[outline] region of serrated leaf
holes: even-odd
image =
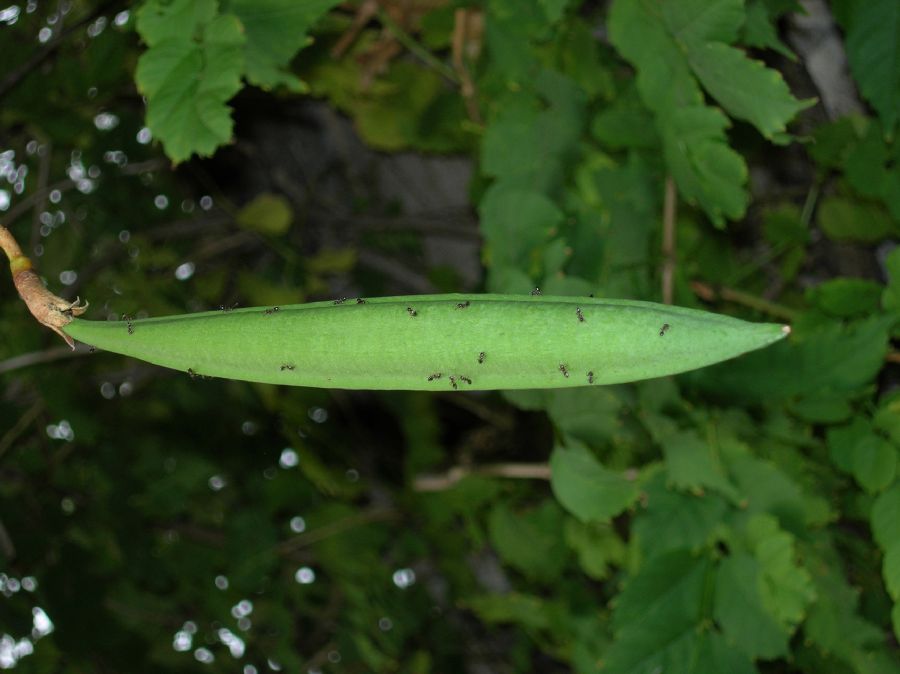
[[[243,55],[244,36],[240,22],[233,15],[221,15],[206,23],[198,39],[168,38],[160,40],[144,53],[139,60],[135,77],[140,90],[147,98],[147,123],[155,136],[161,140],[168,156],[175,162],[185,161],[194,153],[204,156],[211,155],[217,147],[231,139],[232,121],[229,108],[225,104],[240,88],[244,62]]]
[[[750,658],[774,658],[787,654],[789,633],[779,625],[769,611],[763,606],[760,591],[760,564],[751,556],[740,553],[727,558],[720,564],[716,578],[714,617],[721,627],[726,638]]]
[[[748,454],[732,457],[729,462],[729,469],[741,493],[746,497],[746,513],[766,513],[774,515],[791,530],[802,530],[806,523],[812,506],[804,497],[803,491],[790,477],[773,462]]]
[[[565,508],[583,522],[605,521],[620,513],[632,504],[638,496],[638,490],[635,482],[620,473],[608,470],[584,447],[576,445],[570,448],[556,447],[551,457],[551,485],[554,495]]]
[[[724,217],[738,219],[744,215],[749,197],[744,188],[748,174],[745,160],[729,146],[724,131],[729,124],[727,118],[719,111],[710,107],[694,106],[674,110],[659,120],[666,160],[682,194],[688,202],[699,204],[716,224],[724,224]]]
[[[800,101],[793,97],[781,74],[758,61],[750,59],[742,51],[722,43],[711,43],[690,52],[690,64],[703,86],[732,116],[749,121],[767,138],[773,138],[777,134],[785,131],[787,123],[801,110],[811,105],[814,101]]]
[[[245,29],[247,39],[246,46],[246,75],[249,82],[266,90],[284,84],[292,91],[303,91],[307,88],[296,76],[286,70],[295,54],[309,42],[308,31],[327,11],[337,4],[339,0],[228,0],[222,9],[237,15]]]
[[[776,519],[768,515],[756,515],[748,522],[747,531],[756,558],[760,565],[761,573],[761,581],[760,589],[763,606],[776,618],[785,629],[792,631],[804,619],[806,609],[816,597],[809,572],[796,563],[795,537],[780,528]]]
[[[635,577],[631,579],[616,600],[613,614],[614,642],[604,655],[602,671],[606,674],[645,674],[651,672],[665,672],[669,674],[706,674],[712,672],[727,672],[735,674],[750,674],[755,671],[749,659],[727,645],[718,633],[704,629],[707,590],[711,589],[712,572],[709,557],[697,557],[684,550],[676,550],[646,563]]]
[[[878,113],[889,136],[900,115],[900,4],[893,0],[866,0],[851,4],[851,13],[847,35],[847,55],[852,72],[861,92],[869,101]]]
[[[869,433],[860,438],[853,447],[852,472],[857,481],[866,491],[877,492],[893,482],[897,467],[897,450],[885,439],[873,433]]]
[[[563,513],[555,503],[549,500],[538,507],[526,512],[513,512],[505,503],[498,504],[489,514],[488,525],[489,533],[492,544],[505,563],[532,578],[544,582],[552,582],[558,577],[566,561],[566,548],[562,535]]]
[[[599,446],[610,440],[620,426],[619,415],[622,408],[622,401],[613,387],[596,387],[587,389],[552,390],[549,394],[545,409],[550,418],[559,430],[569,439],[573,438],[590,446]]]
[[[281,235],[288,231],[293,219],[293,211],[287,199],[282,196],[268,193],[261,193],[241,209],[236,216],[236,223],[245,229],[275,236]]]
[[[777,29],[773,22],[765,3],[760,0],[750,0],[746,7],[746,15],[743,30],[743,42],[747,46],[774,50],[793,61],[797,61],[797,57],[781,40],[778,36]]]
[[[873,537],[883,550],[900,540],[900,482],[897,482],[889,489],[881,493],[876,499],[873,504],[870,518],[871,522]]]

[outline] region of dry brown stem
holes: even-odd
[[[88,305],[87,303],[81,304],[77,297],[73,303],[50,292],[32,269],[32,264],[29,258],[23,255],[21,249],[13,236],[6,227],[0,224],[0,246],[9,259],[13,281],[20,296],[37,321],[60,335],[73,350],[75,341],[61,330],[71,322],[73,318],[84,313]]]

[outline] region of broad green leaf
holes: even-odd
[[[564,507],[583,522],[605,521],[617,515],[630,506],[638,497],[638,490],[635,481],[620,473],[608,470],[583,446],[576,445],[570,448],[556,447],[551,457],[551,486],[555,496]]]
[[[481,227],[488,242],[497,242],[489,250],[492,265],[521,265],[527,262],[533,249],[548,241],[552,230],[558,226],[564,215],[550,199],[536,192],[502,187],[503,183],[499,182],[488,190],[479,207]]]
[[[622,401],[614,387],[597,387],[588,389],[552,390],[546,405],[546,412],[559,430],[569,439],[575,439],[593,447],[601,446],[610,440],[620,427],[620,416],[622,412]]]
[[[223,4],[223,11],[234,13],[240,20],[246,33],[246,77],[249,82],[264,89],[285,85],[292,91],[304,91],[307,86],[286,69],[294,55],[309,42],[308,31],[329,9],[338,4],[338,0],[226,0]]]
[[[900,482],[896,482],[891,488],[881,493],[873,503],[871,514],[871,526],[874,539],[882,548],[886,550],[900,539]]]
[[[895,248],[886,257],[884,263],[888,278],[888,284],[882,295],[882,304],[885,310],[889,311],[900,312],[900,248]]]
[[[727,672],[737,674],[750,674],[755,671],[749,659],[726,644],[719,633],[708,630],[708,593],[712,588],[713,573],[708,556],[697,557],[684,550],[676,550],[646,563],[635,577],[631,579],[616,600],[613,616],[615,639],[612,645],[604,654],[602,673],[607,674],[645,674],[651,672],[662,672],[678,674],[704,674],[712,672]]]
[[[293,211],[287,199],[282,196],[268,193],[260,193],[237,213],[236,218],[237,224],[246,229],[277,237],[287,232],[293,220]]]
[[[206,25],[216,17],[218,9],[218,0],[174,0],[168,3],[163,0],[147,0],[136,13],[137,29],[143,41],[150,47],[167,40],[191,41],[204,30]]]
[[[881,284],[857,278],[836,278],[825,282],[811,289],[807,293],[808,300],[830,315],[842,318],[847,318],[857,316],[861,314],[873,314],[878,312],[882,292],[884,288]]]
[[[644,488],[646,495],[646,509],[638,512],[633,519],[632,530],[636,541],[644,555],[649,559],[671,550],[681,548],[696,550],[702,548],[710,541],[728,509],[725,500],[711,493],[701,497],[681,493],[665,488],[665,475],[659,474],[646,483]]]
[[[681,431],[671,436],[663,439],[662,443],[669,480],[675,487],[702,491],[702,487],[718,491],[733,501],[738,501],[738,493],[729,480],[715,448],[693,431]]]
[[[852,473],[854,469],[854,451],[857,444],[865,438],[872,435],[871,424],[867,419],[858,416],[848,424],[827,429],[826,440],[831,459],[843,472]]]
[[[887,134],[891,135],[900,114],[900,4],[893,0],[867,0],[851,4],[852,10],[847,29],[847,55],[852,72],[860,90],[879,114]]]
[[[558,578],[566,561],[567,552],[562,533],[563,513],[553,501],[547,499],[541,506],[526,512],[513,512],[507,505],[500,503],[493,508],[488,519],[489,534],[492,544],[504,562],[535,580],[548,583]]]
[[[773,462],[748,454],[734,457],[728,462],[731,474],[746,502],[745,511],[752,514],[768,513],[777,517],[782,525],[793,531],[802,531],[812,514],[815,504],[804,497],[804,493],[794,480]]]
[[[744,20],[744,4],[742,0],[677,0],[660,6],[667,27],[674,39],[689,50],[694,50],[712,41],[730,43],[736,39],[740,28]]]
[[[751,556],[741,553],[723,559],[717,572],[714,615],[727,640],[749,657],[771,659],[788,654],[788,632],[779,625],[772,614],[763,605],[761,593],[761,575],[760,564]]]
[[[881,205],[873,202],[862,201],[836,196],[825,198],[818,209],[818,217],[821,227],[830,238],[839,242],[848,241],[866,243],[875,243],[900,233],[900,229]]]
[[[767,515],[756,515],[748,522],[747,533],[753,548],[753,553],[760,565],[761,579],[760,587],[762,603],[769,613],[774,616],[783,627],[791,631],[804,619],[806,609],[816,597],[809,572],[797,564],[794,536],[782,530],[774,517]]]
[[[196,39],[169,37],[158,41],[139,58],[135,77],[141,93],[147,97],[147,123],[155,136],[161,140],[168,156],[175,162],[185,161],[194,153],[204,156],[211,155],[217,147],[231,139],[232,121],[226,102],[240,89],[244,63],[243,48],[245,39],[240,22],[233,15],[220,15],[206,24]]]
[[[870,433],[859,439],[853,447],[852,472],[858,483],[867,491],[876,492],[881,490],[892,482],[896,474],[897,464],[897,451],[891,443],[874,433]]]

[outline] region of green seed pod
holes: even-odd
[[[268,383],[345,389],[472,390],[568,387],[619,383],[679,373],[719,362],[776,342],[790,332],[786,325],[748,323],[734,318],[690,309],[636,301],[570,297],[457,294],[376,298],[360,302],[322,302],[273,308],[260,307],[116,322],[73,320],[64,330],[72,337],[93,346],[193,374]]]

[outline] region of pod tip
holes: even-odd
[[[782,333],[786,336],[790,334],[791,334],[791,327],[788,325],[784,325],[781,327]]]

